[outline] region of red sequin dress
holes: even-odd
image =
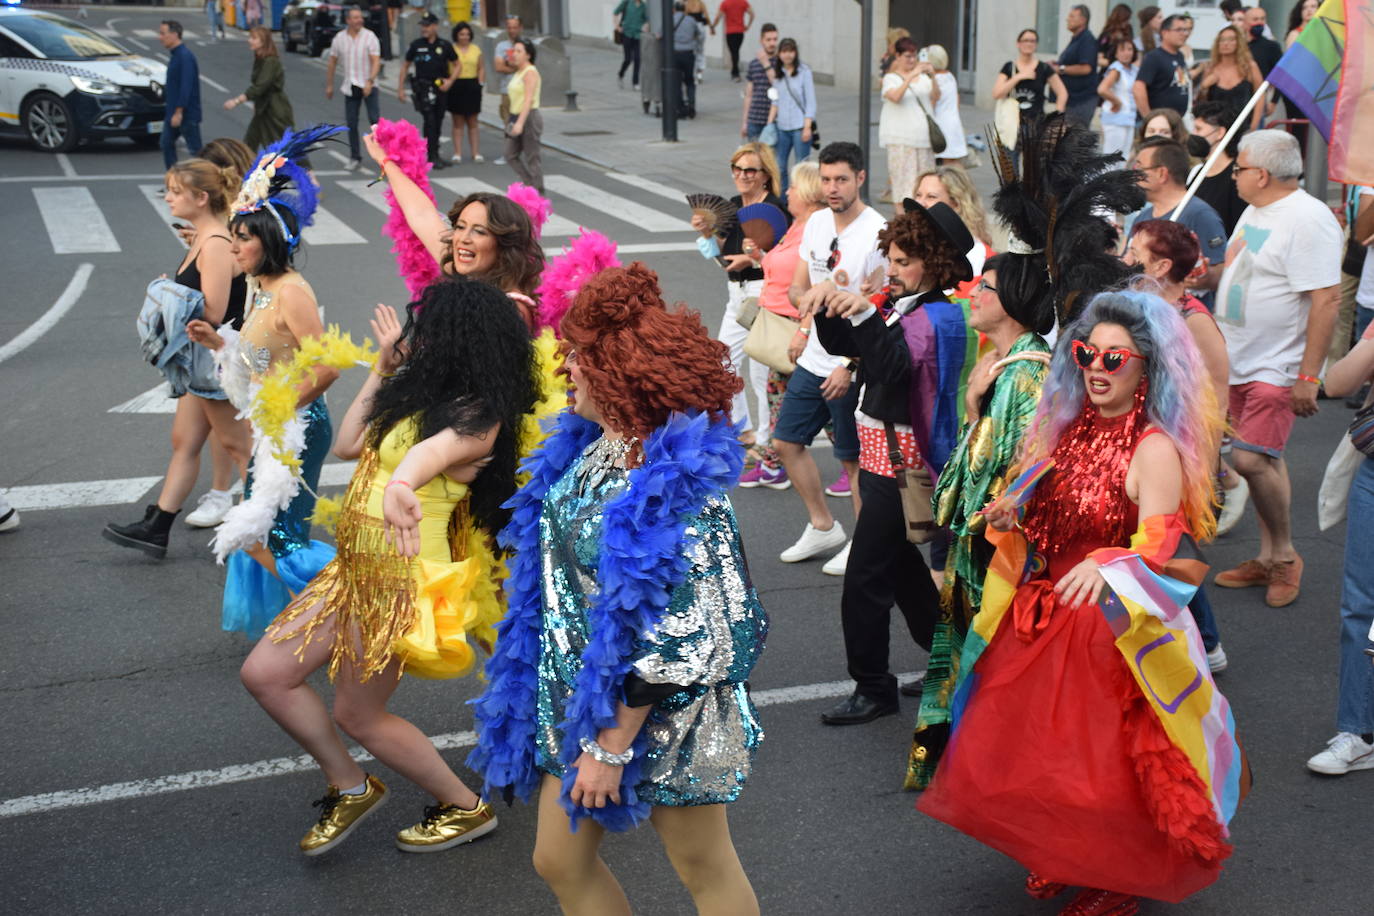
[[[1141,407],[1122,417],[1103,420],[1090,405],[1059,440],[1053,471],[1040,482],[1022,524],[1046,560],[1046,572],[1019,587],[1009,615],[979,659],[971,677],[979,678],[931,785],[918,804],[919,809],[1006,854],[1047,880],[1177,902],[1214,881],[1230,848],[1213,818],[1205,788],[1185,757],[1170,742],[1129,671],[1100,609],[1092,602],[1073,609],[1056,601],[1052,587],[1094,548],[1128,545],[1137,525],[1137,509],[1125,495],[1125,475],[1137,443],[1153,431]]]

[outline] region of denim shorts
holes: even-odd
[[[826,400],[821,394],[821,383],[825,380],[797,365],[789,379],[777,420],[772,433],[772,439],[808,446],[827,423],[833,421],[835,457],[842,461],[857,461],[859,454],[859,443],[855,419],[860,385],[852,384],[844,397],[834,400]]]

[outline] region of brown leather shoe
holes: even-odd
[[[1250,559],[1232,569],[1218,573],[1214,578],[1214,582],[1217,586],[1229,588],[1238,588],[1266,586],[1270,583],[1270,576],[1269,565],[1257,559]]]
[[[1297,557],[1293,561],[1272,563],[1270,567],[1270,576],[1266,593],[1266,605],[1276,608],[1286,607],[1295,601],[1299,595],[1303,564],[1301,557]]]

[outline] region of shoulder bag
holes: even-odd
[[[934,491],[932,478],[928,468],[923,467],[916,469],[908,467],[902,454],[893,423],[884,421],[884,429],[891,463],[898,486],[905,525],[906,541],[915,544],[923,544],[933,539],[938,529],[934,521],[933,504]]]
[[[919,95],[914,89],[910,89],[914,96],[926,119],[931,150],[937,156],[944,152],[947,146],[947,141],[941,129],[928,108],[922,103]],[[932,78],[932,85],[935,83]]]
[[[787,376],[795,371],[796,365],[788,356],[788,348],[799,326],[798,322],[766,309],[759,309],[744,343],[744,352],[751,358]]]

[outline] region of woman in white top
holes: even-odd
[[[1104,100],[1101,110],[1104,155],[1120,153],[1124,165],[1129,156],[1137,119],[1137,108],[1132,89],[1139,69],[1139,52],[1132,38],[1121,38],[1115,44],[1113,59],[1098,88],[1098,95]]]
[[[968,154],[963,125],[960,116],[957,80],[949,70],[949,54],[941,45],[933,44],[925,48],[926,60],[932,68],[935,90],[931,95],[934,101],[933,118],[939,126],[946,142],[944,150],[936,155],[941,164],[958,162]]]
[[[896,202],[913,195],[917,175],[934,168],[935,164],[925,113],[940,98],[940,92],[932,77],[934,70],[929,62],[918,62],[916,44],[909,38],[902,38],[894,46],[897,55],[892,68],[884,77],[881,85],[883,102],[879,124],[879,144],[887,151],[893,198]]]

